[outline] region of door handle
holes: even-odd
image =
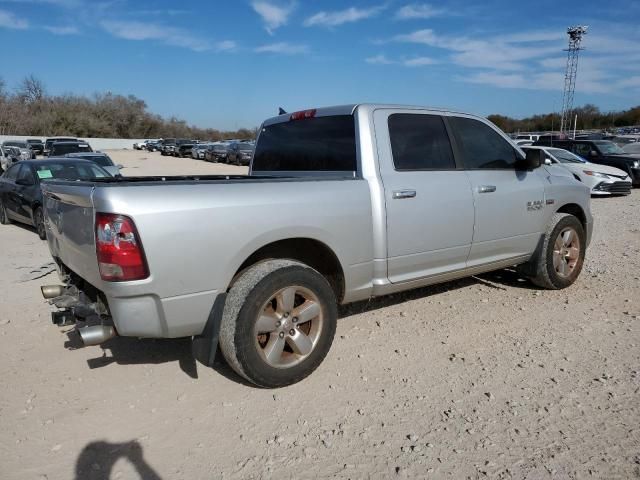
[[[491,193],[496,191],[496,186],[492,185],[482,185],[484,186],[479,186],[477,189],[479,194],[480,193]]]
[[[397,190],[399,191],[394,191],[392,195],[393,199],[401,199],[412,198],[416,197],[416,191],[414,190]]]

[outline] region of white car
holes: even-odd
[[[632,185],[629,175],[625,172],[619,169],[609,166],[589,162],[573,153],[563,149],[551,147],[527,146],[522,150],[535,149],[542,149],[546,154],[545,164],[549,166],[554,166],[568,170],[572,173],[575,178],[591,188],[591,195],[627,195],[631,193]]]
[[[147,144],[150,140],[144,140],[146,141],[137,142],[133,144],[133,148],[136,150],[140,150],[145,149]]]

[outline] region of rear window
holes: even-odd
[[[357,167],[356,154],[355,123],[352,115],[341,115],[310,118],[279,123],[267,126],[262,129],[256,147],[252,167],[252,171],[355,171]]]
[[[88,144],[54,144],[51,148],[52,152],[55,156],[64,155],[69,153],[84,152],[92,152],[92,150]]]

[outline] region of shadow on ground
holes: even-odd
[[[95,441],[86,445],[78,457],[75,469],[75,480],[103,480],[111,478],[112,471],[115,464],[119,459],[124,459],[130,463],[142,480],[161,480],[160,476],[145,460],[143,456],[143,450],[141,446],[137,441],[133,441],[122,443],[111,443],[104,441]]]
[[[87,361],[90,369],[101,368],[113,364],[123,365],[177,363],[182,371],[192,378],[198,378],[198,363],[194,357],[191,338],[173,339],[141,339],[126,337],[117,337],[101,345],[102,355]],[[504,290],[509,287],[528,289],[537,288],[513,269],[490,272],[477,277],[470,277],[447,283],[420,288],[339,307],[339,318],[347,318],[351,316],[397,305],[407,301],[420,299],[479,284],[495,289]],[[254,387],[238,375],[227,365],[218,348],[212,368],[219,374],[232,381]],[[71,331],[67,334],[69,339],[64,346],[69,349],[83,348],[77,331]]]

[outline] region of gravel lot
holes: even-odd
[[[213,370],[193,362],[188,341],[160,341],[117,338],[102,346],[76,349],[77,341],[50,323],[50,308],[39,294],[39,285],[57,282],[46,245],[29,228],[12,225],[1,227],[0,288],[0,479],[256,478],[388,478],[398,476],[418,478],[640,478],[640,189],[628,197],[594,199],[595,232],[584,270],[576,285],[564,291],[540,291],[508,270],[343,307],[334,345],[322,366],[304,382],[281,390],[260,390],[244,384],[222,362]],[[113,153],[113,159],[127,167],[124,174],[237,173],[247,169],[131,151]]]

